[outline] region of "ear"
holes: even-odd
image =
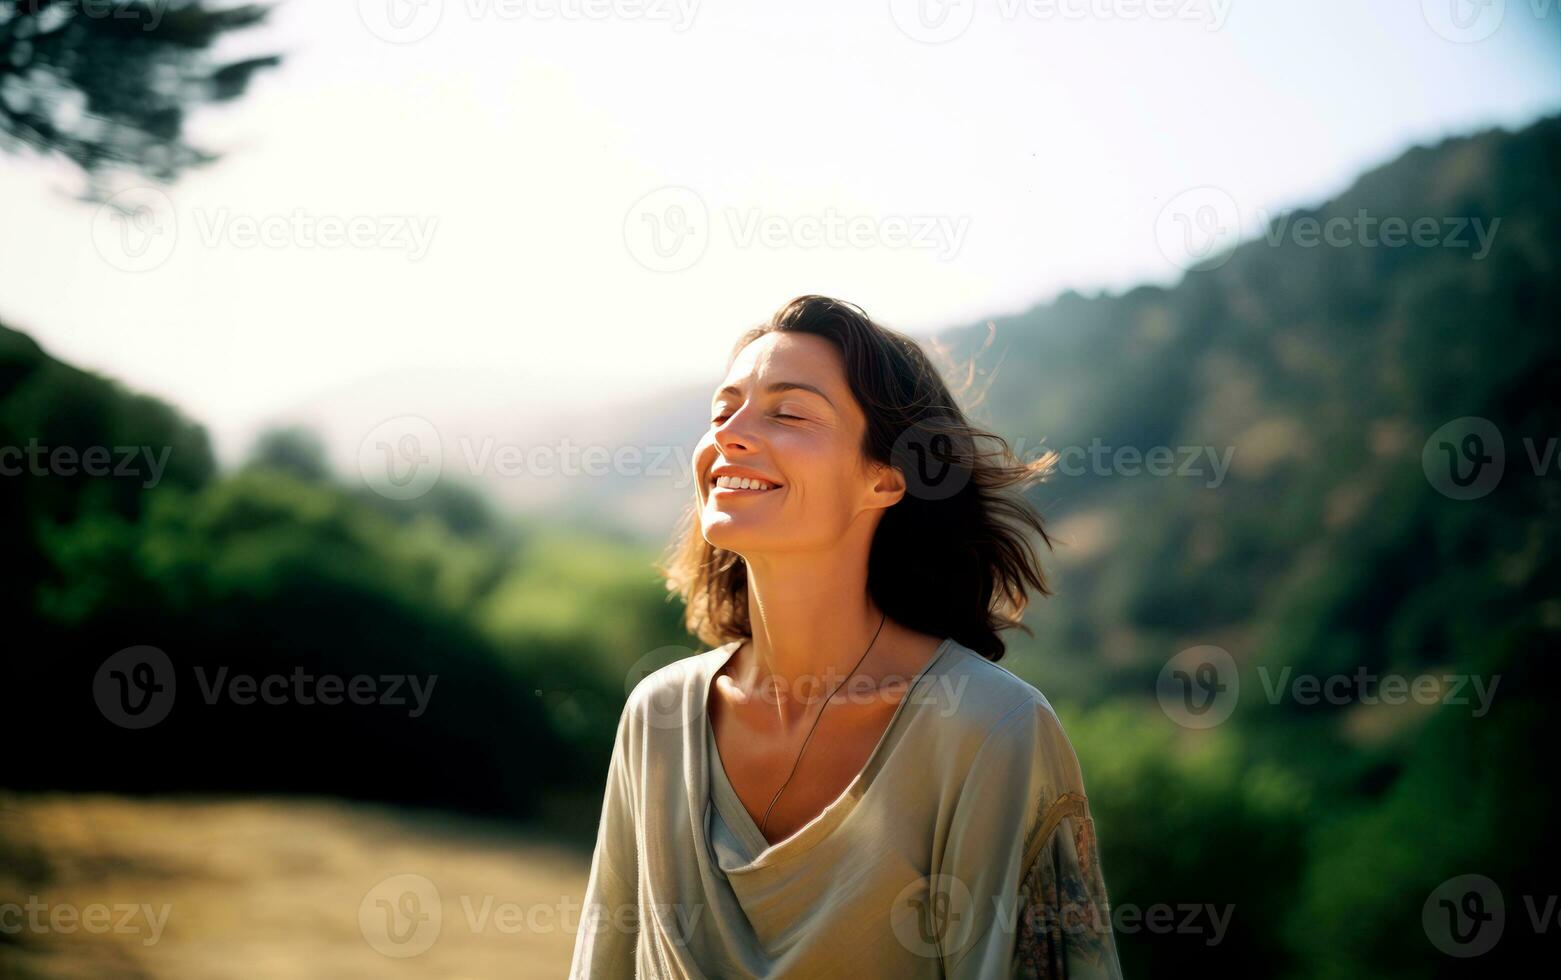
[[[887,509],[900,501],[907,491],[907,484],[903,473],[897,468],[888,464],[877,464],[874,468],[874,479],[869,492],[870,505]]]

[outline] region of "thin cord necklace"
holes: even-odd
[[[878,628],[868,646],[853,668],[851,674],[831,691],[813,722],[794,761],[790,772],[776,792],[765,812],[759,826],[762,835],[768,840],[765,830],[771,810],[794,775],[803,753],[824,711],[828,706],[834,695],[854,675],[875,643],[886,619],[886,610],[882,617]],[[771,673],[772,679],[774,675],[772,669]]]

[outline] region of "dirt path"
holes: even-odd
[[[489,823],[338,801],[242,800],[148,800],[109,796],[0,794],[0,977],[563,977],[567,971],[590,856]]]

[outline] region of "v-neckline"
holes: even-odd
[[[820,841],[851,811],[866,792],[882,762],[882,753],[899,721],[924,681],[940,663],[954,644],[953,637],[945,637],[925,664],[912,680],[879,736],[862,767],[836,798],[788,837],[773,843],[766,839],[731,784],[722,762],[709,711],[709,697],[716,678],[744,640],[729,641],[724,652],[704,675],[700,693],[704,733],[704,759],[705,795],[707,804],[717,806],[729,829],[749,847],[752,855],[748,865],[727,871],[728,875],[756,870],[772,865],[783,857],[804,852]]]

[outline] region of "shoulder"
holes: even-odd
[[[948,660],[935,679],[935,695],[947,703],[949,719],[962,734],[986,737],[1025,726],[1026,722],[1055,725],[1059,733],[1061,728],[1051,704],[1038,688],[1001,665],[985,658],[956,640],[947,654]]]
[[[948,710],[939,722],[940,732],[970,744],[982,764],[1011,769],[1043,770],[1049,782],[1059,785],[1081,785],[1076,756],[1058,715],[1041,690],[1001,665],[956,642],[949,652],[952,659],[936,679],[934,695]]]
[[[706,691],[709,679],[730,654],[736,641],[704,652],[678,658],[650,670],[630,690],[624,709],[624,723],[631,726],[661,728],[676,727],[701,715],[705,709],[701,695]],[[655,651],[644,659],[648,660],[665,651]]]

